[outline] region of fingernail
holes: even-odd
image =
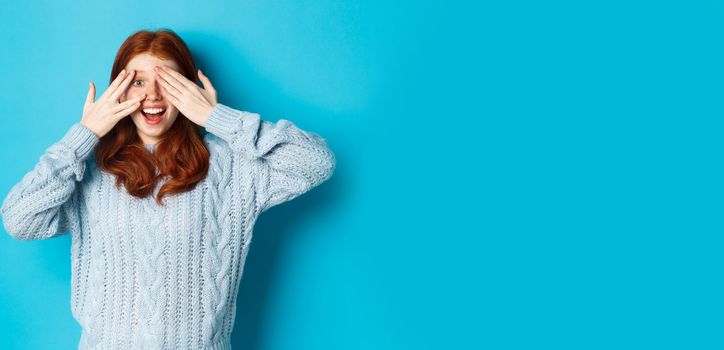
[[[126,71],[124,68],[120,73],[122,75],[123,73],[124,75]]]

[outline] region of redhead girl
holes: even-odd
[[[72,238],[71,311],[83,329],[78,349],[231,349],[230,334],[233,328],[238,289],[257,216],[269,208],[295,198],[330,178],[335,168],[335,158],[324,137],[301,129],[289,120],[265,121],[256,113],[239,110],[217,102],[217,93],[209,78],[197,69],[185,41],[169,29],[155,31],[139,30],[124,41],[115,58],[109,87],[96,99],[95,87],[91,81],[81,120],[70,127],[63,137],[45,150],[35,167],[13,186],[1,205],[2,222],[7,232],[18,240],[46,239],[69,233]]]

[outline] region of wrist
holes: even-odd
[[[214,105],[210,105],[205,111],[202,118],[201,122],[201,126],[205,128],[207,127],[207,122],[209,117],[211,113],[214,108]]]
[[[101,136],[96,131],[83,121],[79,122],[79,124],[83,126],[95,134],[97,138],[101,138]]]

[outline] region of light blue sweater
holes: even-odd
[[[315,133],[304,131],[284,118],[275,123],[260,119],[259,114],[236,110],[218,103],[208,117],[204,141],[210,152],[209,175],[191,191],[164,197],[165,206],[158,206],[152,197],[139,199],[114,186],[114,175],[100,171],[95,165],[94,149],[100,140],[90,129],[76,122],[62,138],[46,150],[33,170],[29,172],[12,188],[3,202],[1,210],[3,225],[8,233],[18,240],[45,239],[69,233],[72,238],[71,311],[83,329],[78,349],[231,349],[230,334],[233,329],[238,288],[257,216],[269,208],[297,197],[328,179],[336,167],[335,157],[324,139]],[[145,145],[153,152],[155,145]],[[159,182],[153,195],[161,188]]]

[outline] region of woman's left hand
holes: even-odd
[[[166,66],[153,68],[161,79],[158,79],[162,86],[162,93],[181,113],[193,122],[204,127],[206,126],[206,121],[213,107],[217,104],[217,93],[210,81],[199,69],[198,73],[199,77],[205,89],[200,88],[196,83],[191,81],[181,74]]]

